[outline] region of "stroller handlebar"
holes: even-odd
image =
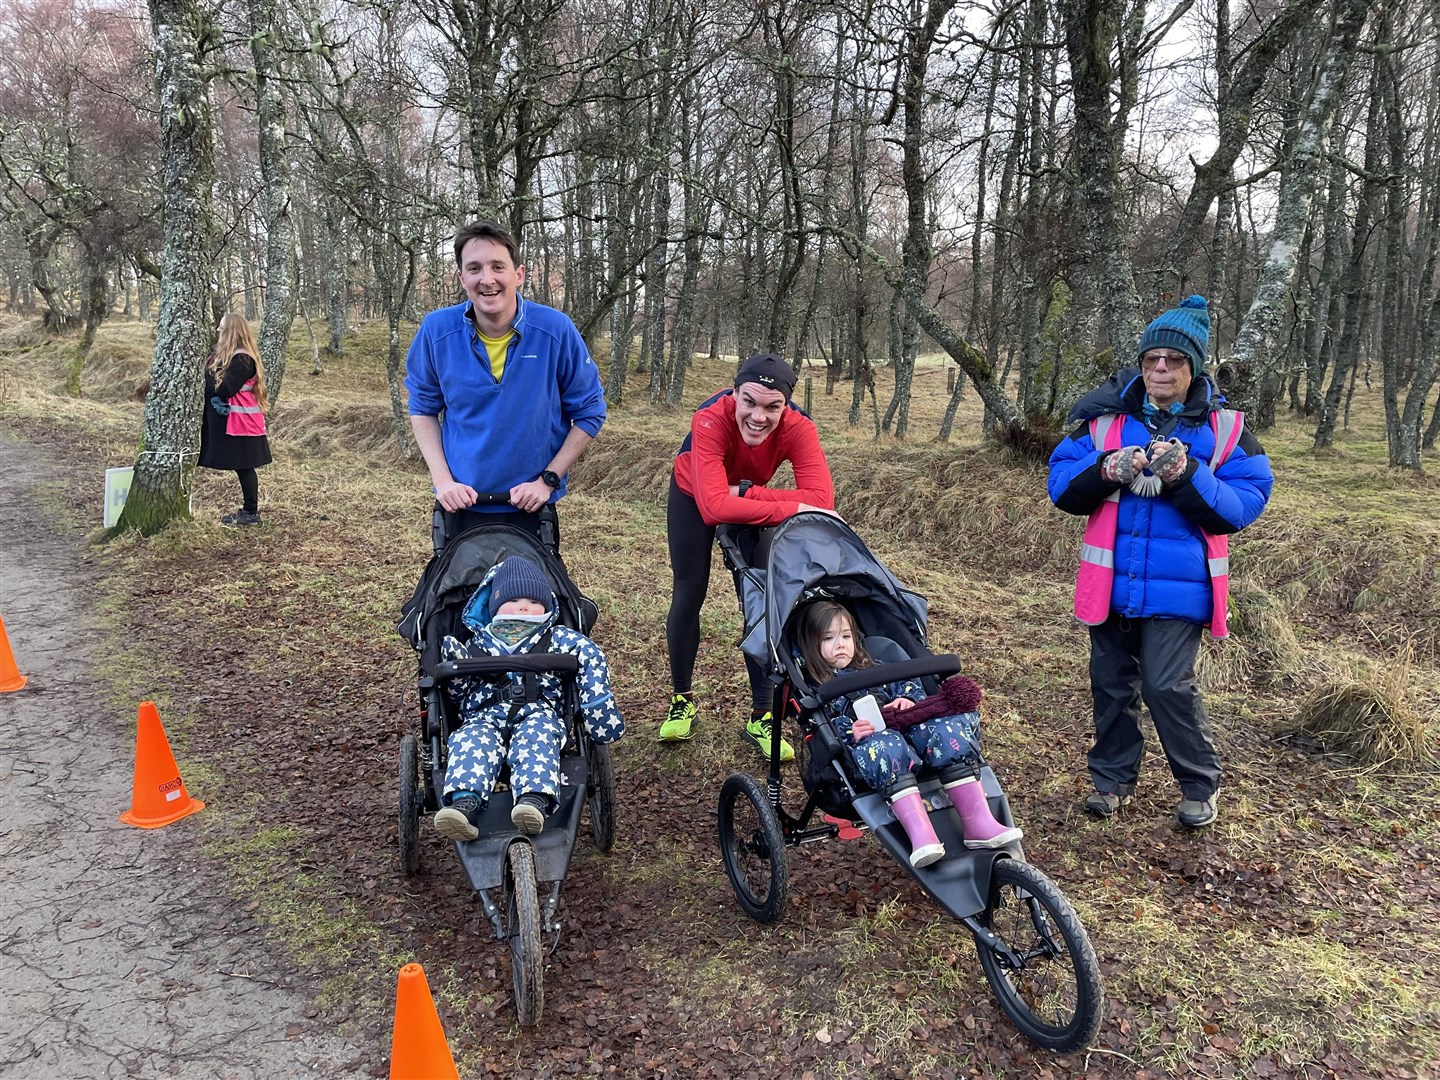
[[[434,671],[434,678],[438,682],[461,676],[481,676],[504,675],[513,672],[553,673],[575,676],[579,669],[579,660],[575,655],[563,654],[539,653],[492,657],[484,657],[447,661],[437,665]]]
[[[837,676],[815,688],[811,696],[821,703],[827,703],[854,691],[876,687],[882,684],[932,676],[953,676],[960,671],[960,660],[955,654],[940,654],[894,663],[882,664]]]

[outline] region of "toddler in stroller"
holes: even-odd
[[[961,819],[966,848],[1000,848],[1022,839],[1021,829],[1003,825],[993,817],[980,782],[980,771],[985,763],[979,749],[979,687],[966,678],[945,683],[946,695],[917,708],[926,691],[916,678],[846,695],[837,704],[832,726],[849,749],[856,771],[873,790],[886,793],[889,805],[910,839],[910,864],[917,868],[929,865],[946,855],[916,782],[915,772],[923,763],[936,770]],[[872,666],[872,659],[848,609],[835,601],[822,599],[807,604],[797,613],[793,638],[800,660],[814,682],[823,682],[842,673]],[[884,707],[867,718],[860,714],[867,696]],[[960,711],[945,708],[954,700]]]
[[[567,732],[562,713],[562,683],[555,673],[514,672],[500,682],[480,676],[461,676],[448,681],[447,691],[458,701],[462,725],[449,735],[442,807],[435,813],[434,826],[442,836],[465,842],[478,837],[477,821],[492,793],[503,763],[508,763],[514,800],[511,821],[518,830],[532,836],[542,832],[548,815],[556,808],[560,777],[560,753]],[[441,658],[446,661],[536,653],[556,653],[576,656],[579,666],[580,710],[587,735],[597,744],[611,743],[624,735],[624,723],[610,690],[608,668],[603,651],[584,634],[556,623],[555,598],[541,568],[522,556],[512,555],[491,569],[463,611],[462,622],[474,634],[466,643],[447,633],[441,643]]]
[[[771,529],[749,558],[731,534],[719,533],[726,559],[740,577],[745,624],[741,648],[773,677],[776,724],[794,723],[801,737],[796,756],[806,801],[796,815],[785,809],[781,760],[775,743],[764,782],[744,772],[727,776],[718,794],[717,835],[727,877],[743,910],[759,923],[781,917],[789,892],[787,849],[846,835],[843,821],[862,824],[928,895],[972,934],[987,979],[1000,1005],[1024,1034],[1048,1050],[1071,1052],[1091,1042],[1105,1010],[1098,959],[1072,905],[1043,872],[1025,860],[999,779],[972,747],[978,687],[961,700],[958,656],[931,654],[927,641],[928,602],[896,579],[844,522],[828,514],[800,513]],[[904,809],[886,798],[901,773],[910,773],[936,844],[950,849],[942,859],[903,822]],[[882,724],[861,725],[852,703],[876,692],[908,698],[912,679],[930,695],[908,706],[892,703]],[[888,727],[947,719],[903,738]],[[966,807],[970,789],[989,804],[984,819]],[[808,615],[813,655],[795,647]],[[819,650],[824,636],[842,612],[846,615],[825,653]],[[953,780],[981,779],[945,791],[947,768]],[[855,659],[861,643],[873,657],[873,667]],[[925,767],[938,754],[949,763],[937,770]],[[887,748],[872,759],[867,747]],[[821,609],[822,600],[843,605]]]

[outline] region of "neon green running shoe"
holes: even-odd
[[[684,695],[676,694],[672,698],[667,717],[660,727],[657,740],[663,742],[674,742],[688,740],[693,736],[692,725],[698,713],[694,702]]]
[[[746,725],[744,734],[759,748],[762,757],[768,760],[772,752],[771,740],[773,733],[772,714],[768,711],[760,717],[751,719]],[[792,746],[782,737],[780,741],[780,761],[785,762],[792,761],[795,756]]]

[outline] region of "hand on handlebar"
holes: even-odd
[[[436,500],[445,510],[453,513],[466,509],[474,505],[477,500],[477,493],[471,486],[452,481],[445,484],[437,486],[435,492]]]
[[[538,479],[517,485],[510,489],[510,502],[512,506],[528,513],[536,513],[549,501],[554,490],[542,480]]]

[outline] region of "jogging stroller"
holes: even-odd
[[[543,958],[559,944],[560,923],[555,919],[560,893],[579,830],[583,808],[588,810],[591,835],[598,849],[609,852],[614,843],[614,778],[609,746],[590,740],[580,716],[576,657],[549,653],[442,661],[439,654],[445,634],[464,635],[460,617],[466,604],[491,567],[512,555],[523,555],[543,570],[557,599],[557,623],[587,634],[598,612],[594,604],[576,589],[557,553],[552,521],[542,519],[541,539],[508,523],[480,524],[446,540],[445,524],[437,507],[433,536],[436,550],[403,612],[398,630],[417,653],[419,708],[413,730],[402,737],[399,753],[399,849],[403,871],[410,876],[420,868],[420,816],[440,809],[447,761],[447,739],[461,724],[457,702],[445,690],[446,681],[463,676],[488,676],[500,681],[510,672],[555,672],[562,677],[566,741],[562,751],[559,805],[538,836],[523,835],[511,822],[512,795],[498,786],[477,822],[478,838],[455,843],[456,853],[497,939],[509,946],[517,1013],[522,1027],[538,1025],[543,1011]],[[514,680],[512,700],[523,702],[526,689],[534,693],[533,679]],[[554,935],[543,949],[542,935]],[[504,495],[481,498],[505,502]],[[541,905],[540,885],[548,886]]]
[[[948,854],[929,866],[911,867],[909,840],[882,793],[867,787],[829,720],[847,705],[844,696],[904,679],[919,679],[929,695],[961,667],[955,655],[932,655],[926,642],[927,601],[901,584],[842,520],[823,513],[802,513],[755,537],[754,530],[722,526],[718,536],[729,567],[739,576],[745,629],[740,648],[770,674],[775,684],[772,711],[779,732],[788,721],[799,726],[797,764],[808,798],[797,816],[782,807],[779,737],[773,740],[766,784],[742,772],[727,777],[719,797],[718,832],[725,869],[741,907],[757,922],[779,919],[788,894],[785,848],[836,837],[842,828],[868,830],[935,901],[973,934],[983,972],[1002,1008],[1023,1034],[1044,1048],[1065,1053],[1086,1046],[1096,1034],[1103,1013],[1103,991],[1097,958],[1075,910],[1053,882],[1025,859],[1018,842],[996,849],[966,849],[958,815],[934,771],[923,768],[916,775],[932,823]],[[812,686],[791,645],[792,618],[805,603],[824,597],[847,606],[877,663]],[[1013,825],[1009,804],[993,770],[985,764],[980,777],[993,816],[1006,826]]]

